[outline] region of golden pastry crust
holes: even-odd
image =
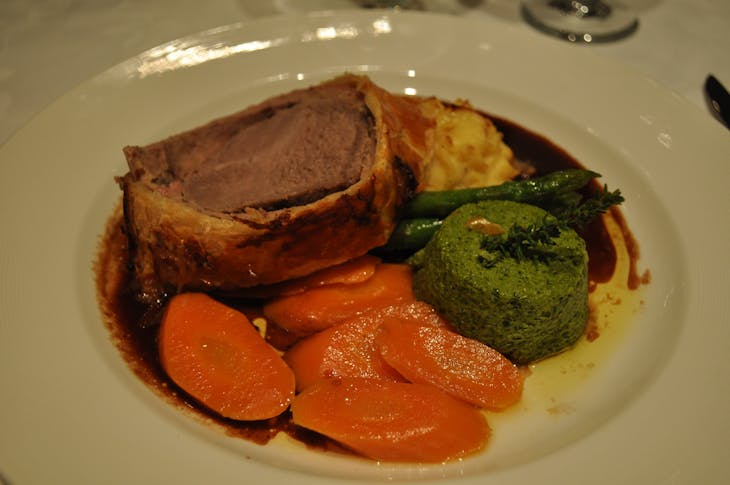
[[[244,288],[296,278],[359,256],[386,242],[397,222],[399,209],[418,188],[434,122],[421,114],[417,104],[408,99],[390,94],[362,76],[344,75],[320,85],[294,92],[299,95],[303,92],[338,83],[353,87],[363,94],[365,103],[372,116],[376,143],[374,161],[357,182],[343,190],[327,195],[312,203],[275,210],[249,208],[233,213],[212,213],[180,198],[170,197],[147,180],[139,158],[158,151],[173,152],[165,144],[182,144],[212,124],[236,123],[240,113],[216,120],[204,126],[145,147],[125,148],[131,171],[118,180],[122,189],[125,221],[132,251],[132,260],[142,296],[147,299],[157,298],[166,293],[195,290],[233,293]],[[269,100],[241,112],[251,112],[265,108]]]

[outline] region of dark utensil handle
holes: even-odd
[[[730,129],[730,94],[718,80],[711,74],[705,80],[704,88],[708,104],[714,115]]]

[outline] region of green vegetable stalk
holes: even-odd
[[[574,191],[583,187],[589,182],[600,175],[592,171],[580,169],[566,169],[531,179],[506,182],[500,185],[476,188],[439,191],[426,191],[415,196],[404,208],[403,218],[407,219],[416,218],[443,218],[462,205],[468,203],[486,200],[508,200],[518,202],[530,202],[561,193]]]
[[[506,200],[529,203],[540,206],[552,213],[571,210],[578,205],[581,196],[576,192],[595,178],[601,176],[596,172],[580,169],[566,169],[531,179],[506,182],[500,185],[478,188],[423,192],[415,196],[409,204],[404,208],[403,217],[381,252],[386,253],[403,252],[407,253],[423,248],[443,223],[443,218],[462,205],[473,202],[489,200]]]

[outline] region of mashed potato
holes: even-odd
[[[476,111],[466,102],[458,102],[452,105],[447,105],[435,98],[427,98],[420,104],[421,110],[426,116],[435,120],[434,145],[432,156],[425,166],[424,179],[422,185],[423,190],[441,190],[496,185],[515,178],[519,172],[514,165],[514,156],[512,150],[503,142],[502,135],[491,121]]]

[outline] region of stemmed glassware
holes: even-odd
[[[569,41],[585,43],[615,41],[623,38],[638,30],[638,19],[635,13],[629,8],[616,1],[610,0],[523,0],[521,7],[522,15],[529,24],[544,32],[554,35]]]
[[[589,43],[615,41],[624,38],[637,30],[639,23],[636,13],[618,0],[522,0],[520,7],[522,17],[532,26],[542,31],[569,41],[579,43]],[[368,8],[385,8],[409,10],[424,10],[457,13],[460,7],[465,7],[461,0],[442,1],[428,0],[357,0],[360,6]]]

